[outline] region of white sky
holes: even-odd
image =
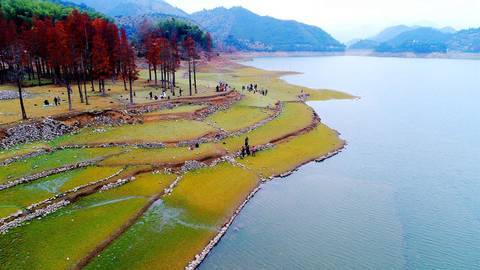
[[[416,24],[439,27],[450,26],[459,29],[474,27],[480,27],[480,0],[297,0],[293,1],[277,0],[166,0],[171,4],[180,8],[190,13],[204,9],[209,9],[220,6],[228,7],[237,6],[242,6],[260,15],[267,15],[282,19],[292,19],[321,27],[338,39],[345,42],[355,38],[365,38],[373,35],[384,28],[392,25],[401,24],[411,25]]]

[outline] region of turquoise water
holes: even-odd
[[[465,60],[414,59],[352,57],[314,57],[310,58],[259,58],[248,64],[265,69],[298,71],[304,74],[285,77],[288,82],[312,87],[338,89],[360,96],[361,100],[318,102],[309,103],[329,126],[341,132],[349,144],[343,153],[323,163],[307,165],[289,178],[265,184],[256,197],[249,203],[222,240],[205,261],[200,269],[480,269],[480,61]]]

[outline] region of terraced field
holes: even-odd
[[[113,143],[126,143],[130,144],[153,143],[164,143],[186,141],[198,138],[208,134],[216,132],[216,130],[207,124],[199,121],[179,120],[174,121],[169,121],[151,122],[143,124],[127,125],[117,127],[93,128],[87,128],[74,135],[64,137],[56,141],[59,145],[95,145]]]
[[[200,68],[199,76],[200,95],[177,104],[173,109],[161,109],[134,116],[141,120],[138,124],[97,125],[78,129],[75,133],[58,137],[52,141],[30,143],[0,151],[0,163],[7,161],[0,169],[0,269],[181,269],[189,265],[195,267],[225,230],[235,214],[263,180],[292,171],[300,165],[335,152],[344,146],[335,131],[322,124],[311,108],[306,105],[300,89],[279,79],[280,73],[268,72],[231,64],[219,73]],[[270,90],[267,96],[239,90],[240,99],[230,100],[211,91],[219,80],[228,81],[238,90],[243,84],[254,82]],[[305,88],[304,92],[314,99],[349,98],[347,94],[324,90],[320,91]],[[240,158],[237,153],[245,143],[247,136],[251,146],[268,146],[254,156]],[[112,95],[107,98],[120,103],[125,94],[118,86],[112,87]],[[151,89],[137,87],[139,98]],[[47,151],[29,156],[38,151]],[[149,76],[144,71],[141,76]],[[185,80],[178,83],[184,86]]]

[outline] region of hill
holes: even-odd
[[[74,8],[89,13],[90,16],[95,17],[103,17],[103,15],[84,5],[78,5],[70,2],[59,0],[53,0],[49,1],[45,0],[0,0],[0,13],[7,19],[11,19],[20,22],[25,21],[30,22],[34,17],[41,18],[50,17],[54,19],[61,19],[66,17]]]
[[[470,29],[459,31],[454,34],[450,38],[447,43],[448,44],[449,50],[462,52],[473,53],[480,53],[480,28],[475,29]]]
[[[379,43],[386,42],[398,36],[403,33],[414,30],[420,28],[419,26],[396,25],[396,26],[389,27],[385,29],[379,33],[375,36],[368,39]]]
[[[447,42],[451,36],[451,34],[445,33],[439,30],[432,28],[424,27],[402,33],[394,38],[385,42],[380,44],[380,45],[374,49],[379,52],[403,52],[426,53],[430,53],[437,52],[446,53],[448,49]]]
[[[402,53],[406,52],[421,53],[445,53],[450,51],[457,52],[468,52],[466,53],[480,52],[480,28],[457,31],[450,27],[446,27],[438,29],[429,27],[409,26],[400,25],[388,28],[372,38],[358,41],[351,45],[348,49],[355,50],[370,50],[383,53]]]
[[[182,17],[187,17],[190,15],[180,9],[173,6],[162,0],[117,0],[113,1],[109,0],[69,0],[78,4],[84,4],[104,13],[109,16],[115,17],[116,16],[136,16],[153,13],[152,14],[158,13],[172,15]]]
[[[239,7],[234,7],[229,9],[223,8],[218,8],[211,10],[205,10],[191,14],[192,19],[212,33],[215,40],[220,44],[227,47],[232,47],[242,50],[267,51],[343,51],[346,47],[321,29],[317,27],[304,24],[294,21],[279,20],[268,16],[260,16],[246,9]]]

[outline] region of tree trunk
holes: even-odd
[[[72,106],[71,92],[72,92],[71,86],[69,81],[66,82],[67,91],[68,103],[69,107],[69,111],[72,111],[73,107],[72,109]]]
[[[173,86],[176,87],[176,73],[174,68],[172,71],[172,76]]]
[[[38,85],[39,86],[41,86],[41,76],[42,72],[40,66],[39,59],[36,59],[35,62],[36,67],[37,71]]]
[[[21,109],[22,116],[22,120],[26,120],[28,119],[27,116],[25,109],[23,98],[22,87],[20,78],[17,78],[17,84],[19,96],[19,100]]]
[[[191,97],[192,95],[192,85],[191,70],[191,59],[188,59],[188,65],[189,71],[188,69],[189,85],[189,91]]]
[[[153,68],[154,70],[155,84],[156,86],[158,82],[157,77],[157,67],[155,64]]]
[[[197,91],[197,87],[196,72],[196,67],[195,58],[193,58],[193,66],[194,82],[194,86],[195,94],[199,93]]]
[[[152,78],[151,66],[150,63],[148,68],[149,70],[149,82],[151,82]]]
[[[81,104],[82,103],[84,103],[84,99],[82,89],[80,80],[79,75],[77,70],[76,73],[76,79],[79,95]]]
[[[130,75],[129,78],[129,82],[130,98],[130,104],[132,104],[133,106],[134,102],[133,97],[133,93],[132,80]]]

